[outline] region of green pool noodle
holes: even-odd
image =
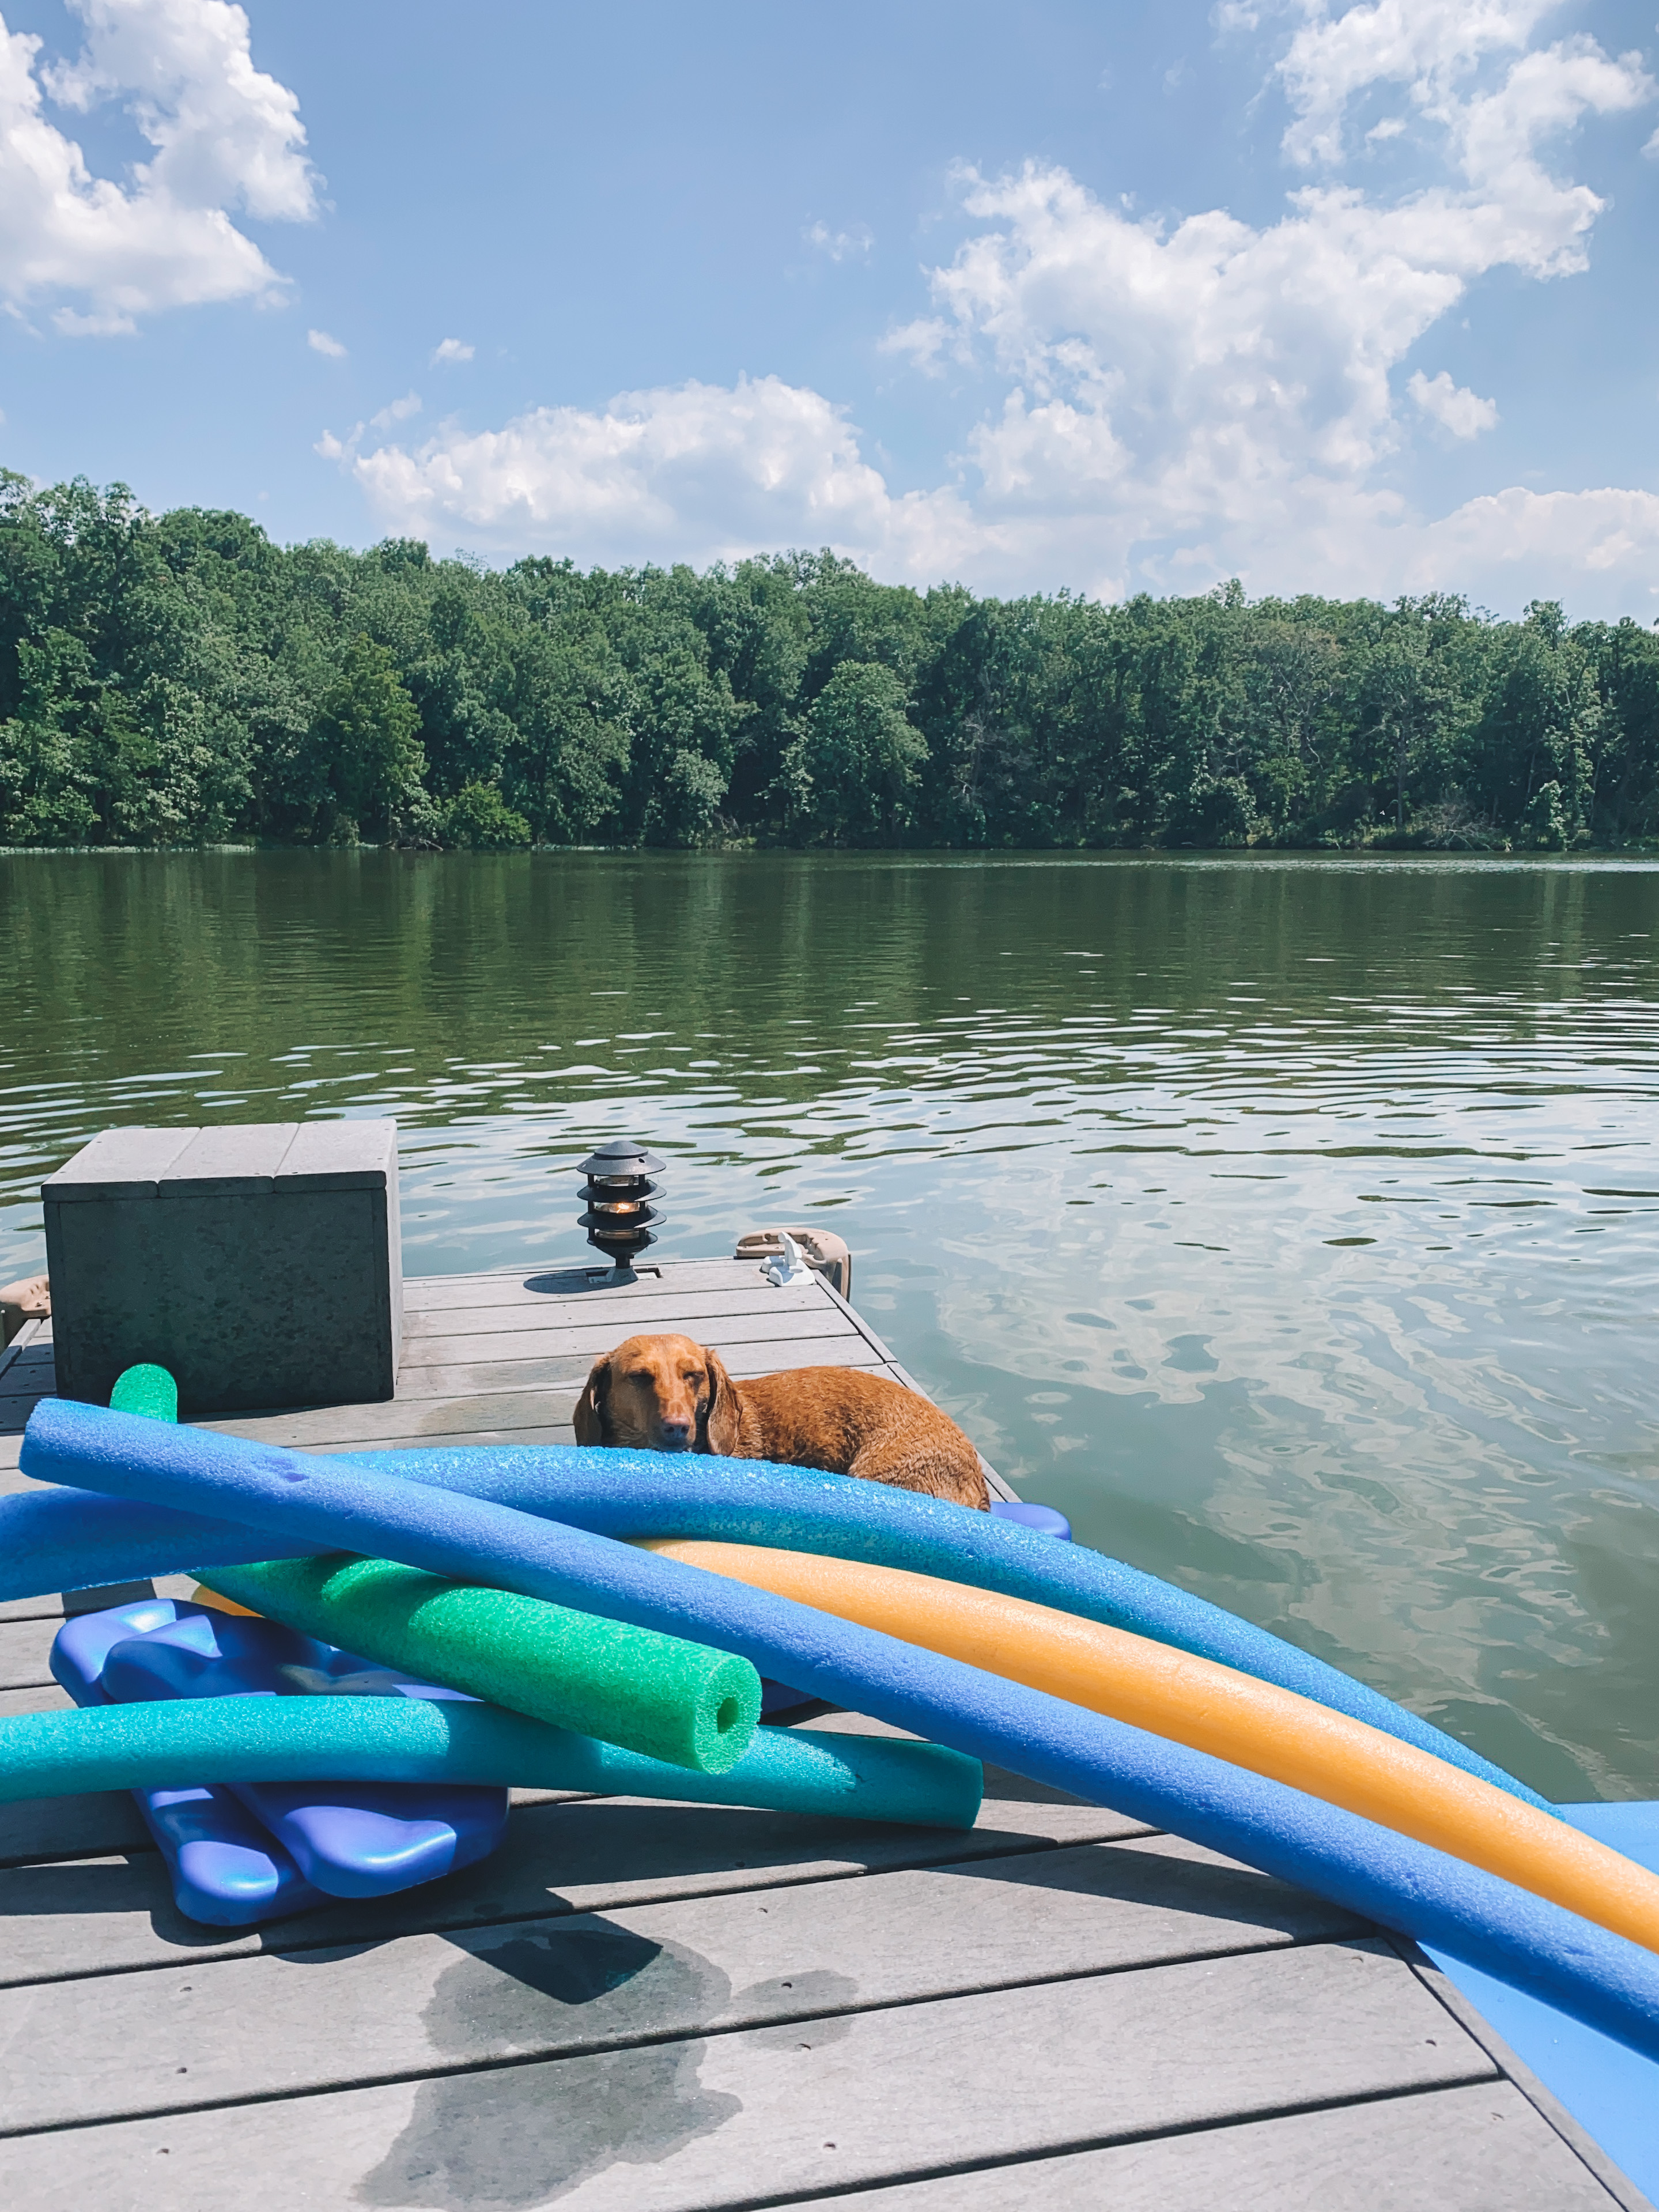
[[[382,1696],[237,1695],[42,1712],[0,1720],[0,1802],[97,1790],[191,1787],[207,1782],[383,1780],[477,1784],[759,1808],[782,1812],[961,1829],[972,1827],[981,1800],[982,1772],[979,1761],[941,1746],[905,1741],[770,1728],[759,1729],[743,1757],[722,1775],[698,1774],[486,1705]]]
[[[178,1423],[178,1390],[175,1380],[168,1370],[157,1364],[141,1364],[125,1369],[118,1378],[111,1394],[110,1408],[114,1411]]]
[[[337,1554],[204,1570],[199,1578],[207,1589],[301,1632],[428,1681],[458,1689],[544,1723],[615,1744],[695,1772],[722,1774],[743,1755],[757,1727],[762,1692],[759,1674],[747,1660],[696,1644],[496,1589],[465,1585],[391,1562]]]

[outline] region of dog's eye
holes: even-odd
[[[653,1379],[650,1370],[635,1370],[630,1374],[629,1380],[635,1384],[649,1385]]]
[[[683,1380],[692,1386],[700,1386],[705,1379],[702,1370],[686,1370],[683,1376]]]

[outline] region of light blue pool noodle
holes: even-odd
[[[44,1480],[140,1496],[270,1528],[273,1550],[320,1544],[388,1558],[460,1579],[478,1579],[742,1653],[764,1674],[1191,1839],[1470,1963],[1652,2056],[1659,2056],[1659,1956],[1475,1868],[1285,1787],[1058,1699],[715,1574],[492,1503],[408,1483],[390,1473],[195,1430],[173,1428],[65,1401],[44,1401],[31,1418],[23,1448],[24,1471]],[[7,1723],[8,1729],[78,1717],[46,1715]]]
[[[474,1701],[252,1694],[116,1705],[0,1721],[0,1802],[100,1790],[180,1788],[191,1780],[240,1784],[326,1781],[475,1784],[633,1796],[960,1829],[972,1827],[981,1801],[983,1776],[976,1760],[935,1745],[810,1731],[759,1730],[744,1756],[720,1777],[700,1774]]]
[[[742,1542],[869,1561],[999,1591],[1146,1636],[1293,1691],[1413,1745],[1540,1808],[1553,1810],[1538,1794],[1443,1731],[1317,1658],[1206,1601],[1104,1555],[951,1504],[868,1481],[757,1462],[627,1450],[551,1447],[468,1447],[350,1455],[350,1462],[611,1536],[658,1535]],[[0,1499],[0,1599],[133,1580],[189,1566],[247,1563],[270,1555],[270,1547],[222,1520],[170,1518],[171,1509],[126,1499],[76,1503],[47,1492]],[[331,1548],[290,1544],[291,1553]]]

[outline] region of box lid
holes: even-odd
[[[119,1128],[103,1132],[42,1184],[42,1200],[46,1202],[242,1195],[386,1188],[397,1173],[397,1124],[392,1120],[376,1119],[167,1129]]]
[[[44,1202],[155,1197],[160,1179],[200,1133],[197,1128],[113,1128],[100,1133],[41,1185]]]
[[[158,1178],[160,1196],[268,1195],[299,1125],[287,1123],[203,1127]]]
[[[278,1173],[277,1184],[282,1190],[313,1191],[382,1188],[396,1177],[398,1168],[398,1127],[391,1119],[349,1119],[311,1121],[299,1125]]]

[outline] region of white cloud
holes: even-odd
[[[42,40],[0,24],[0,294],[14,306],[62,299],[52,319],[59,330],[75,335],[131,332],[140,316],[173,307],[274,295],[283,281],[229,216],[234,208],[261,219],[306,220],[316,213],[315,180],[306,160],[295,95],[252,64],[247,16],[224,0],[67,0],[86,26],[86,46],[76,61],[36,70]],[[59,106],[83,112],[109,98],[123,99],[155,157],[133,167],[131,188],[91,175],[80,147],[46,117],[42,88]]]
[[[866,226],[860,225],[850,230],[833,231],[820,219],[802,232],[804,240],[825,253],[833,262],[839,263],[854,257],[867,258],[873,246],[873,236]]]
[[[378,410],[370,419],[370,427],[385,431],[400,422],[407,420],[421,411],[422,403],[419,396],[412,391]]]
[[[471,361],[474,357],[475,347],[471,344],[453,337],[447,337],[436,347],[430,358],[430,365],[460,363]]]
[[[1615,488],[1541,494],[1515,487],[1470,500],[1444,519],[1417,532],[1401,568],[1404,589],[1443,589],[1446,577],[1479,577],[1494,603],[1513,606],[1533,597],[1561,599],[1571,605],[1598,592],[1604,611],[1654,611],[1659,605],[1659,494]]]
[[[326,331],[314,328],[307,330],[307,343],[311,349],[329,358],[338,359],[347,357],[348,349]]]
[[[1305,9],[1309,19],[1292,39],[1278,71],[1297,118],[1285,137],[1286,151],[1298,162],[1335,161],[1341,157],[1346,112],[1356,97],[1380,84],[1406,84],[1415,104],[1431,115],[1443,115],[1455,100],[1455,89],[1492,54],[1523,52],[1538,22],[1561,5],[1561,0],[1375,0],[1375,4],[1352,6],[1333,18],[1322,0],[1314,0]]]
[[[1442,371],[1431,380],[1419,370],[1408,380],[1407,391],[1417,405],[1459,439],[1470,439],[1496,426],[1499,416],[1496,403],[1455,384],[1449,372]]]
[[[443,425],[419,447],[329,441],[392,529],[609,562],[727,557],[780,545],[829,544],[917,582],[957,576],[986,589],[1198,590],[1235,573],[1254,591],[1463,589],[1480,599],[1585,592],[1652,611],[1659,578],[1659,498],[1622,491],[1496,492],[1437,520],[1413,514],[1399,487],[1398,460],[1425,416],[1462,439],[1493,426],[1496,404],[1420,368],[1401,384],[1410,355],[1484,273],[1506,268],[1540,282],[1582,269],[1601,199],[1545,160],[1584,117],[1628,113],[1655,91],[1635,57],[1611,59],[1587,39],[1530,48],[1542,0],[1377,0],[1334,19],[1313,6],[1291,39],[1280,74],[1294,113],[1287,154],[1304,170],[1337,161],[1359,94],[1381,86],[1413,113],[1413,146],[1440,167],[1389,199],[1330,174],[1304,181],[1277,222],[1255,226],[1218,209],[1164,222],[1101,201],[1064,169],[1036,162],[1006,176],[959,175],[969,235],[929,277],[931,310],[890,335],[888,347],[937,376],[992,382],[997,396],[964,436],[951,482],[898,494],[870,460],[843,408],[773,376],[623,394],[600,410],[544,406],[490,431]]]
[[[447,427],[416,451],[389,445],[367,454],[336,440],[324,451],[349,467],[390,529],[420,535],[462,527],[476,539],[508,549],[555,545],[589,561],[713,560],[790,543],[878,549],[883,560],[907,574],[978,543],[982,533],[953,491],[895,499],[879,472],[865,462],[844,413],[819,395],[767,376],[726,388],[698,383],[619,396],[602,411],[547,406],[514,419],[499,430],[470,433]]]

